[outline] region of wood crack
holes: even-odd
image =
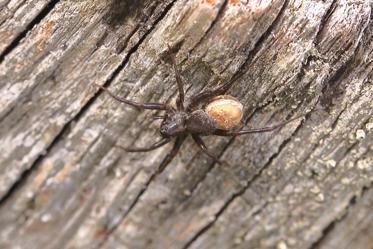
[[[315,43],[317,44],[320,42],[322,34],[322,32],[324,29],[324,27],[327,23],[331,16],[335,10],[337,6],[338,2],[338,0],[333,0],[331,4],[326,12],[326,14],[322,17],[318,31],[315,38]]]
[[[52,10],[54,7],[59,1],[60,0],[51,0],[40,12],[26,27],[18,36],[14,38],[14,39],[4,50],[2,54],[0,54],[0,64],[2,63],[7,55],[16,48],[23,38],[25,38],[28,32],[32,30],[34,26],[38,25]]]
[[[152,14],[153,14],[156,7],[156,3],[153,3],[150,13],[145,15],[146,14],[142,14],[142,15],[140,18],[142,21],[138,24],[136,26],[126,38],[124,41],[120,42],[119,43],[116,48],[116,52],[119,54],[123,52],[128,45],[128,43],[133,36],[135,34],[141,30],[149,19]],[[147,31],[150,31],[154,28],[149,28],[151,29]],[[145,19],[146,18],[148,19]],[[144,19],[146,20],[143,20]]]
[[[360,200],[368,191],[372,186],[372,184],[369,184],[371,185],[362,188],[360,193],[358,194],[353,195],[350,199],[348,204],[344,209],[342,213],[343,213],[341,217],[336,219],[331,222],[322,230],[322,234],[318,240],[317,240],[310,245],[309,249],[314,249],[319,248],[321,244],[322,244],[326,237],[333,229],[336,225],[343,222],[346,218],[348,214],[350,209],[356,205],[356,201],[359,196]]]
[[[219,9],[217,14],[204,34],[190,51],[190,53],[193,53],[196,47],[198,47],[208,36],[213,28],[217,23],[223,16],[229,0],[224,0],[223,4],[222,5]]]
[[[40,153],[36,160],[32,163],[30,167],[24,171],[18,179],[13,184],[0,200],[0,208],[22,184],[27,177],[35,170],[36,170],[43,159],[65,134],[67,134],[71,128],[71,126],[77,122],[84,114],[96,100],[102,92],[102,90],[98,90],[95,94],[80,110],[75,116],[68,120],[45,150],[44,149],[45,153]],[[146,32],[139,40],[135,46],[131,48],[126,56],[123,60],[121,64],[117,67],[111,75],[106,81],[103,85],[107,87],[116,77],[125,66],[128,62],[132,54],[136,52],[138,48],[155,27],[158,23],[166,14],[173,5],[175,0],[166,7],[164,12],[160,16],[154,23],[153,27]],[[48,12],[43,17],[48,14],[51,9],[48,8]],[[42,19],[38,20],[37,24]]]
[[[224,204],[214,216],[214,217],[211,222],[208,223],[193,236],[182,248],[185,249],[189,248],[198,238],[209,230],[216,222],[219,218],[230,205],[232,202],[244,194],[248,188],[250,188],[251,184],[262,175],[263,171],[268,168],[277,157],[283,150],[292,139],[293,136],[301,129],[303,122],[302,122],[291,135],[287,139],[282,142],[278,149],[278,151],[271,156],[266,164],[258,170],[258,172],[248,181],[246,183],[244,187],[235,193],[232,194],[232,195]]]

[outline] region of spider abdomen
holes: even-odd
[[[204,108],[208,116],[216,121],[217,128],[224,130],[229,130],[235,127],[241,122],[243,114],[243,106],[237,99],[232,96],[228,95],[221,95],[212,99],[212,101]]]

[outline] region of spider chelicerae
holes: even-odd
[[[157,171],[161,172],[176,155],[187,136],[190,135],[201,150],[205,154],[221,165],[223,162],[210,152],[201,137],[210,135],[225,136],[238,136],[253,133],[267,132],[272,131],[285,125],[290,122],[304,116],[299,116],[270,127],[247,129],[238,130],[234,129],[241,121],[243,114],[243,105],[235,98],[229,95],[223,95],[232,85],[240,75],[233,76],[231,80],[226,83],[221,85],[214,89],[207,89],[192,96],[188,105],[184,105],[185,94],[183,81],[173,53],[169,51],[165,53],[171,63],[176,77],[176,81],[178,89],[178,97],[176,101],[176,106],[164,103],[140,103],[117,96],[105,87],[97,84],[96,85],[107,93],[116,100],[134,107],[140,110],[148,109],[165,111],[165,115],[154,117],[162,120],[160,127],[160,131],[161,139],[150,146],[145,148],[128,147],[116,146],[128,152],[146,152],[154,150],[171,142],[173,138],[176,138],[173,147],[162,162]]]

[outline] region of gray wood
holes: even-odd
[[[101,1],[0,1],[0,229],[0,248],[307,248],[371,248],[373,224],[371,212],[373,169],[373,107],[373,20],[371,1],[294,1],[181,0]],[[182,44],[176,58],[186,83],[187,98],[205,88],[217,86],[239,72],[244,72],[228,92],[241,100],[245,107],[244,123],[251,127],[269,126],[296,115],[308,113],[304,119],[299,119],[274,132],[230,138],[205,137],[210,150],[230,165],[216,165],[200,151],[191,139],[187,139],[178,155],[159,176],[154,172],[172,145],[147,153],[127,153],[117,148],[115,144],[145,146],[157,140],[159,123],[150,119],[158,112],[140,111],[114,101],[91,83],[103,84],[119,95],[138,101],[174,102],[177,88],[171,66],[160,59],[168,44]]]
[[[321,239],[316,246],[316,248],[357,248],[355,249],[364,248],[372,248],[373,244],[372,237],[373,239],[373,231],[372,227],[373,217],[372,211],[373,199],[373,190],[372,188],[368,190],[366,188],[364,194],[356,203],[354,198],[345,215],[328,226],[328,234]]]
[[[22,33],[29,31],[30,26],[39,21],[45,14],[48,10],[53,7],[55,1],[36,0],[34,1],[18,1],[0,0],[0,41],[1,39],[0,48],[0,54],[2,54],[1,59],[3,59],[5,53],[6,53],[12,49],[19,38],[23,36]]]

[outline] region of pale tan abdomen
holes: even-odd
[[[205,110],[209,117],[213,118],[217,123],[219,129],[228,130],[232,129],[240,123],[242,119],[243,113],[243,105],[235,98],[229,95],[222,95],[214,98],[205,108]]]

